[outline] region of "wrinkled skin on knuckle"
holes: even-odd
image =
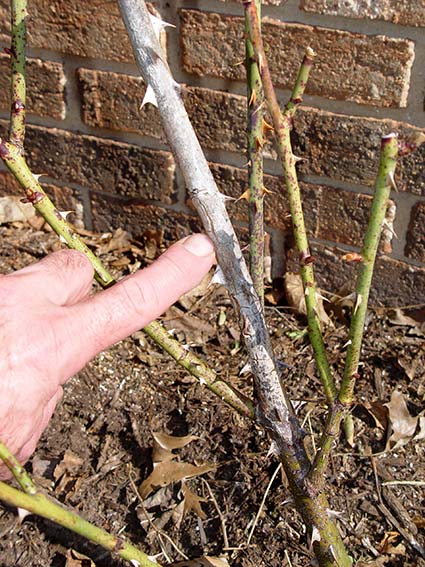
[[[131,277],[120,281],[121,294],[123,299],[123,303],[121,307],[125,313],[137,313],[138,316],[143,317],[145,314],[148,307],[154,306],[158,305],[159,300],[156,287],[151,282],[148,278],[143,284]]]

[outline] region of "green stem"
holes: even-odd
[[[356,302],[353,310],[349,335],[349,344],[342,382],[338,396],[329,413],[322,439],[310,475],[312,485],[320,489],[333,444],[338,435],[341,421],[352,402],[355,383],[358,376],[358,369],[366,315],[371,284],[375,262],[391,189],[394,184],[394,175],[398,154],[397,136],[392,133],[382,138],[381,150],[378,174],[376,180],[375,191],[368,224],[361,253],[362,259],[356,286]]]
[[[11,102],[10,125],[10,140],[23,152],[25,133],[26,105],[26,76],[25,53],[26,31],[25,19],[27,15],[27,0],[11,0],[11,34],[12,38],[10,51],[11,63]]]
[[[169,354],[171,355],[178,364],[186,369],[211,391],[217,395],[240,414],[251,419],[255,419],[255,412],[253,402],[247,398],[229,384],[217,376],[217,374],[202,361],[191,352],[183,348],[179,342],[171,337],[167,331],[158,321],[154,321],[143,329],[147,334]]]
[[[0,441],[0,460],[4,462],[7,467],[19,484],[24,492],[28,494],[35,494],[37,491],[36,487],[32,480],[24,468],[6,446]]]
[[[264,91],[277,139],[278,150],[282,165],[289,203],[295,241],[299,255],[301,276],[305,293],[309,338],[313,348],[317,368],[328,404],[333,402],[337,392],[325,349],[318,313],[317,291],[312,264],[314,260],[310,252],[306,231],[296,168],[297,157],[293,155],[290,138],[291,122],[297,108],[301,103],[315,53],[311,49],[307,48],[291,97],[286,107],[285,113],[282,115],[273,85],[270,72],[265,54],[257,15],[253,1],[245,6],[247,16],[249,16],[251,40],[255,50],[257,61],[261,61],[260,70]]]
[[[310,253],[307,239],[295,164],[297,159],[293,154],[290,139],[291,121],[297,107],[301,102],[311,64],[312,51],[307,51],[297,79],[295,88],[284,115],[282,115],[273,86],[262,40],[260,28],[254,1],[244,3],[250,26],[250,37],[255,53],[261,75],[264,91],[277,139],[279,155],[281,159],[290,208],[295,240],[299,253],[302,277],[305,290],[310,340],[314,349],[315,359],[329,405],[335,400],[336,390],[324,347],[317,308],[316,286],[312,266],[313,259]],[[321,567],[350,567],[352,563],[343,543],[334,521],[328,515],[328,506],[324,494],[310,489],[309,479],[303,479],[301,483],[296,481],[289,465],[283,459],[282,461],[297,508],[305,523],[313,531],[314,541],[313,545],[316,556]]]
[[[128,561],[132,561],[134,565],[138,565],[144,567],[158,567],[159,564],[151,561],[147,555],[129,543],[118,537],[112,535],[102,529],[95,526],[84,520],[77,515],[63,508],[59,505],[49,499],[41,493],[31,494],[26,494],[0,481],[0,500],[12,506],[18,507],[54,522],[74,532],[103,547],[119,557]]]
[[[373,200],[367,229],[361,254],[362,258],[356,289],[356,303],[353,310],[349,338],[350,342],[347,353],[347,357],[340,391],[338,397],[341,404],[348,404],[352,403],[354,385],[357,377],[359,360],[370,291],[376,257],[391,190],[394,185],[394,175],[397,162],[398,152],[397,136],[392,133],[382,138],[379,168],[375,186],[375,194]]]
[[[248,147],[247,151],[248,161],[249,205],[250,262],[250,270],[254,287],[264,307],[264,192],[263,169],[263,114],[264,96],[261,79],[253,48],[248,36],[249,22],[246,17],[246,61],[248,108]],[[261,16],[261,0],[254,0],[259,20]]]

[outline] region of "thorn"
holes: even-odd
[[[310,289],[309,287],[306,287],[304,291],[305,298],[306,297],[310,296],[309,295]]]
[[[199,382],[202,386],[203,385],[207,384],[207,382],[201,375],[199,378]]]
[[[239,371],[239,375],[243,375],[249,373],[253,372],[252,371],[251,365],[249,361],[242,367],[243,368]]]
[[[263,68],[263,58],[261,54],[259,54],[258,57],[258,68],[261,75],[261,72]]]
[[[216,284],[222,285],[226,287],[226,282],[223,271],[222,270],[218,264],[208,287],[211,285]]]
[[[247,190],[240,195],[235,201],[236,202],[241,201],[239,200],[244,200],[249,201],[249,196],[250,192],[248,188]]]
[[[311,538],[311,545],[312,547],[315,541],[321,542],[321,536],[318,529],[314,524],[313,526]]]
[[[153,28],[156,36],[159,42],[161,32],[162,32],[164,28],[169,27],[175,27],[174,25],[164,21],[157,17],[150,13],[150,17]]]
[[[253,106],[251,105],[255,104],[256,98],[256,92],[254,89],[251,93],[250,100],[249,98],[248,106]]]
[[[351,345],[352,343],[351,339],[349,340],[344,344],[342,348],[344,349],[345,348]]]
[[[75,212],[76,211],[70,210],[66,211],[60,211],[60,216],[66,221],[68,215]]]
[[[394,176],[394,172],[392,171],[391,170],[388,174],[387,178],[387,182],[389,181],[390,186],[397,192],[399,191],[395,182]]]
[[[141,110],[145,105],[149,103],[155,106],[155,107],[159,107],[158,106],[155,94],[151,86],[149,85],[148,85],[142,102],[139,110]]]
[[[363,298],[361,294],[358,294],[356,299],[356,303],[354,309],[354,313],[355,315],[358,309],[362,303],[362,300]]]
[[[270,190],[263,186],[262,191],[263,195],[268,194],[274,194],[274,191]]]
[[[304,158],[297,156],[294,154],[292,154],[292,156],[295,162],[296,163],[300,161],[303,161],[304,159]]]
[[[316,297],[322,300],[323,301],[325,301],[329,303],[331,302],[328,298],[322,295],[316,291]]]
[[[231,201],[235,201],[238,200],[234,197],[220,193],[221,199],[222,197],[223,202]]]
[[[62,236],[64,235],[59,235],[59,238],[60,242],[65,243],[63,244],[67,244],[67,240]]]
[[[272,442],[267,453],[266,458],[268,458],[273,455],[279,456],[279,451],[276,443],[274,442],[276,441],[272,441]]]
[[[32,514],[31,513],[31,512],[23,508],[19,508],[18,506],[18,513],[19,523],[22,523],[27,516]]]
[[[48,175],[44,173],[37,174],[33,173],[33,177],[36,179],[37,183],[39,183],[39,179],[44,176]]]
[[[267,122],[265,121],[267,120],[263,119],[262,124],[263,129],[263,133],[264,133],[268,130],[270,131],[274,131],[274,127]]]
[[[256,149],[257,151],[263,148],[263,140],[258,136],[256,136],[255,139],[255,143]]]

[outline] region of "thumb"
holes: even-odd
[[[72,375],[83,367],[96,354],[143,327],[161,314],[182,295],[197,285],[215,262],[214,248],[208,237],[202,234],[195,234],[178,242],[168,249],[161,257],[148,267],[122,280],[112,287],[76,305],[64,308],[69,312],[62,320],[65,327],[61,330],[69,339],[65,342],[70,363],[68,375]]]

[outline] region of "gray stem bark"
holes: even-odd
[[[152,26],[150,16],[144,0],[118,0],[140,71],[145,81],[154,91],[164,130],[193,202],[202,220],[205,229],[215,246],[217,258],[223,273],[229,293],[239,314],[241,327],[255,380],[258,420],[270,431],[279,453],[291,462],[290,468],[294,471],[293,464],[301,477],[306,473],[307,465],[300,426],[281,384],[260,302],[255,290],[232,225],[225,207],[225,196],[219,192],[180,96],[180,87],[173,79],[164,54]]]

